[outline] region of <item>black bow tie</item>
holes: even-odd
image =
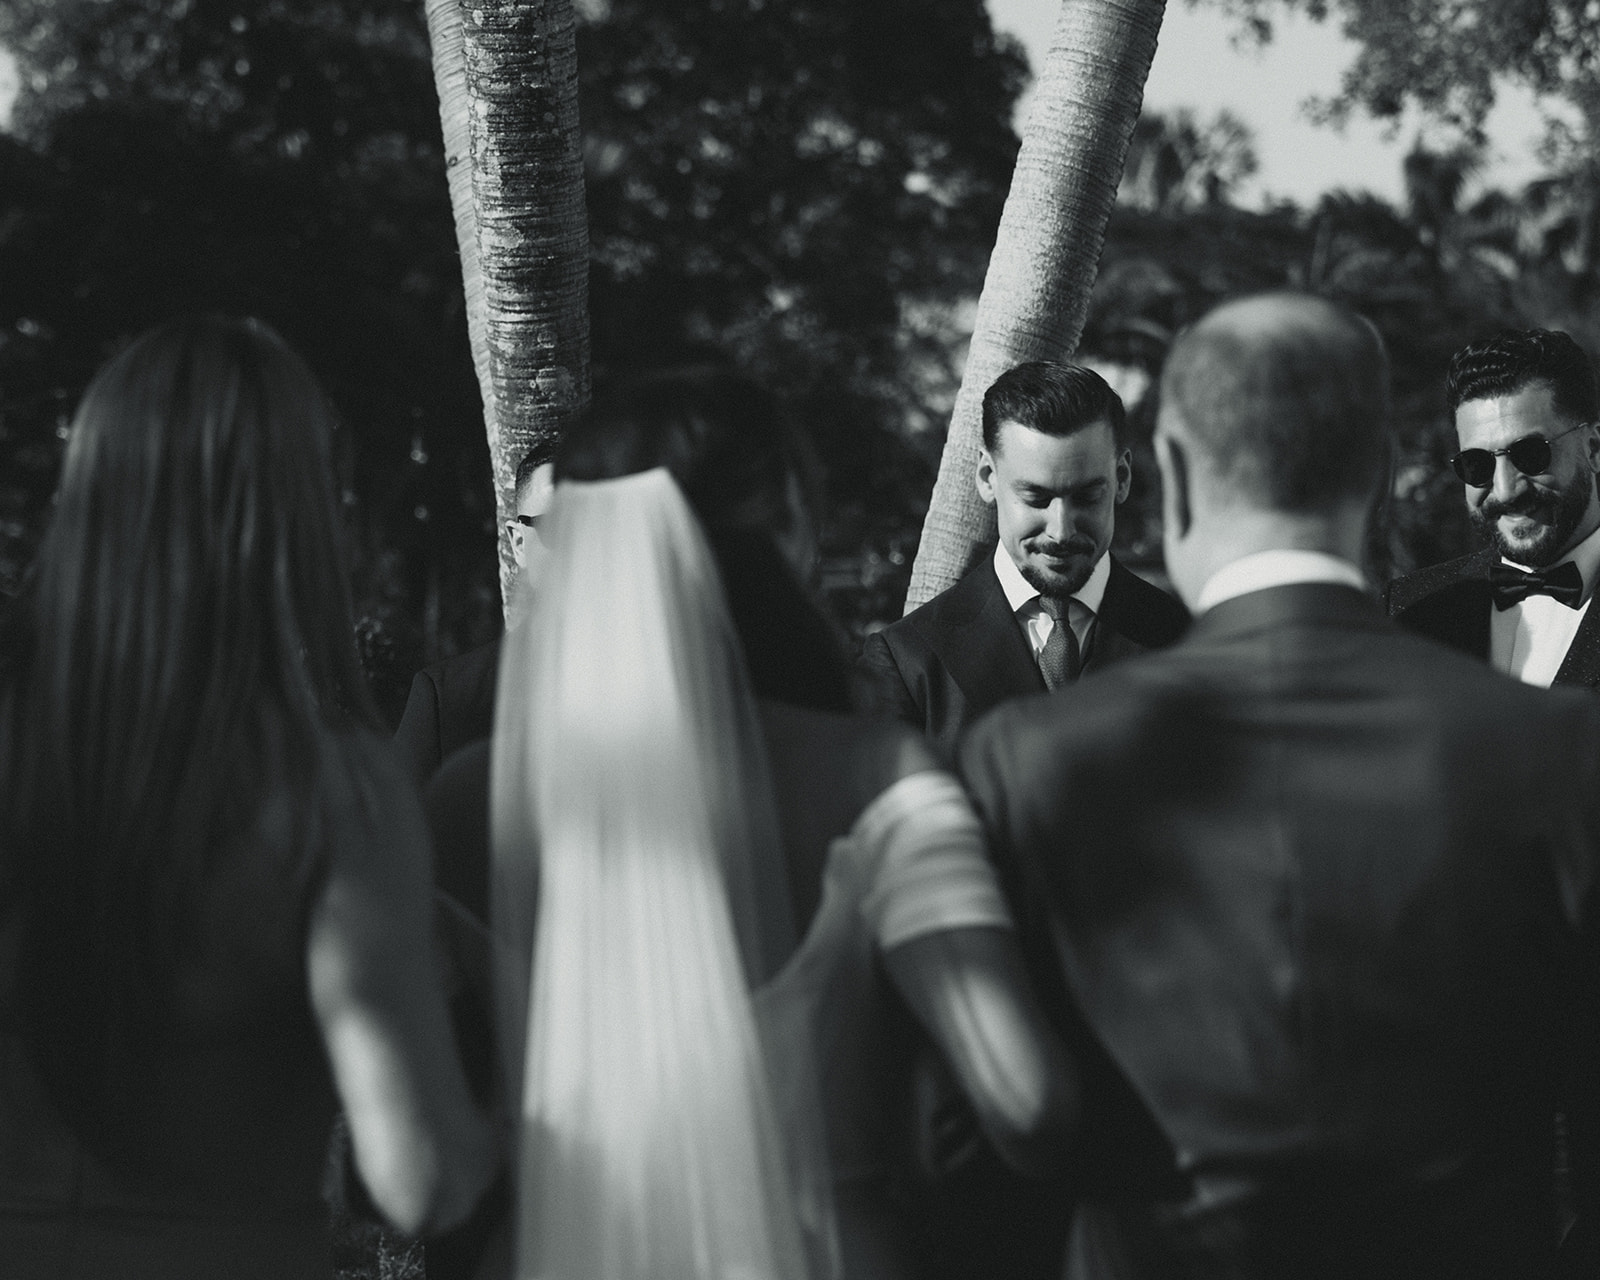
[[[1526,572],[1498,561],[1490,566],[1488,578],[1495,609],[1502,612],[1533,594],[1546,594],[1569,608],[1577,608],[1583,595],[1583,577],[1574,562],[1567,561],[1546,572]]]

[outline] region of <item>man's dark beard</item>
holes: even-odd
[[[1032,565],[1018,565],[1019,572],[1025,581],[1045,596],[1057,599],[1066,599],[1081,589],[1092,575],[1098,559],[1094,554],[1094,543],[1071,541],[1065,547],[1066,552],[1081,555],[1086,563],[1081,573],[1075,572],[1069,575],[1054,575],[1048,578],[1043,575]]]
[[[1490,498],[1480,507],[1469,509],[1469,520],[1478,534],[1486,536],[1500,555],[1519,564],[1535,569],[1549,567],[1557,562],[1587,511],[1594,484],[1593,478],[1586,474],[1555,497],[1530,489],[1509,503],[1501,504]],[[1530,516],[1543,522],[1544,526],[1530,546],[1513,548],[1504,539],[1498,527],[1499,517],[1510,514]]]

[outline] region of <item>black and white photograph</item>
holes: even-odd
[[[1600,612],[1600,0],[0,0],[0,1280],[1595,1280],[1600,1277]]]

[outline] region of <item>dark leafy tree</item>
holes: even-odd
[[[1249,127],[1226,109],[1206,120],[1183,108],[1172,113],[1146,112],[1141,115],[1131,139],[1118,197],[1119,202],[1150,211],[1174,212],[1227,202],[1259,167]]]
[[[1019,143],[1009,122],[1026,67],[1016,47],[993,34],[984,5],[973,0],[705,0],[689,6],[618,0],[578,35],[592,243],[592,336],[596,380],[640,364],[724,353],[780,390],[827,462],[834,517],[825,548],[836,605],[855,621],[896,609],[958,377],[964,312],[981,283]]]
[[[0,584],[15,584],[46,511],[62,441],[56,434],[93,367],[124,337],[177,310],[251,310],[274,324],[316,363],[350,427],[343,451],[372,642],[404,676],[426,657],[482,640],[498,624],[493,567],[494,516],[480,400],[471,366],[424,17],[418,0],[8,0],[0,9],[0,44],[16,52],[23,81],[11,139],[0,143]],[[862,618],[899,593],[957,377],[964,312],[979,285],[1017,146],[1009,116],[1026,72],[1020,53],[992,32],[981,0],[642,3],[603,5],[578,37],[591,231],[593,344],[597,374],[718,352],[769,380],[815,439],[828,469],[833,511],[826,579],[843,611]]]
[[[89,373],[124,337],[177,312],[212,309],[256,313],[280,329],[317,366],[349,429],[340,449],[365,601],[404,666],[415,663],[427,615],[494,620],[475,600],[483,574],[475,569],[493,535],[484,486],[458,478],[487,468],[461,310],[458,274],[424,31],[414,6],[401,0],[143,3],[138,0],[16,0],[0,9],[0,40],[18,56],[23,83],[7,153],[26,181],[0,184],[0,377],[6,412],[4,475],[17,476],[23,527],[36,530],[43,517],[67,414]],[[25,545],[2,566],[15,579]]]

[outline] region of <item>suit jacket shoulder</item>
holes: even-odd
[[[1110,560],[1110,573],[1096,626],[1105,630],[1095,637],[1088,658],[1088,668],[1096,668],[1146,650],[1165,647],[1183,635],[1190,623],[1190,615],[1180,599],[1139,577],[1113,556]]]
[[[1209,1154],[1240,1149],[1238,1125],[1276,1127],[1302,1150],[1383,1162],[1438,1116],[1450,1116],[1464,1147],[1494,1144],[1496,1116],[1451,1111],[1459,1050],[1421,1036],[1400,1056],[1354,1032],[1344,1010],[1381,1007],[1402,1025],[1450,1024],[1464,1036],[1504,1025],[1521,1055],[1507,1070],[1507,1099],[1544,1087],[1560,1003],[1548,997],[1558,946],[1550,887],[1560,887],[1569,923],[1593,889],[1600,709],[1578,693],[1533,689],[1397,629],[1348,588],[1283,588],[1208,613],[1179,644],[1047,698],[998,709],[963,740],[961,767],[1015,905],[1029,959],[1046,965],[1180,1149],[1202,1167]],[[1304,1044],[1340,1046],[1334,1059],[1302,1054],[1302,1023],[1284,1035],[1282,991],[1315,990],[1338,1035],[1306,1034]],[[1086,1142],[1115,1151],[1128,1119],[1088,1093]],[[1459,965],[1506,952],[1500,936],[1531,940],[1480,989],[1462,990]],[[1306,947],[1291,920],[1339,920],[1324,949]],[[1257,1076],[1237,1065],[1240,1034],[1264,1068]],[[1171,1166],[1151,1163],[1150,1184]]]
[[[1490,657],[1490,622],[1493,606],[1487,576],[1496,556],[1492,549],[1486,549],[1394,580],[1385,592],[1386,603],[1396,620],[1409,629],[1483,659]],[[1591,602],[1553,680],[1554,685],[1600,688],[1600,610]]]
[[[989,557],[985,557],[954,585],[868,639],[859,668],[870,690],[868,700],[872,709],[894,715],[923,732],[946,759],[952,757],[957,735],[972,718],[1005,699],[1045,690],[1027,641],[1013,614]]]
[[[497,640],[442,661],[417,672],[394,740],[419,787],[453,751],[491,732],[501,641]]]
[[[1488,569],[1494,558],[1493,550],[1486,549],[1394,579],[1385,589],[1384,600],[1389,613],[1405,628],[1480,658],[1488,659],[1490,644],[1489,616],[1492,607],[1487,580]]]
[[[1384,589],[1383,598],[1388,614],[1397,617],[1432,595],[1465,582],[1486,581],[1488,569],[1495,557],[1492,549],[1484,548],[1452,560],[1429,566],[1391,580]]]

